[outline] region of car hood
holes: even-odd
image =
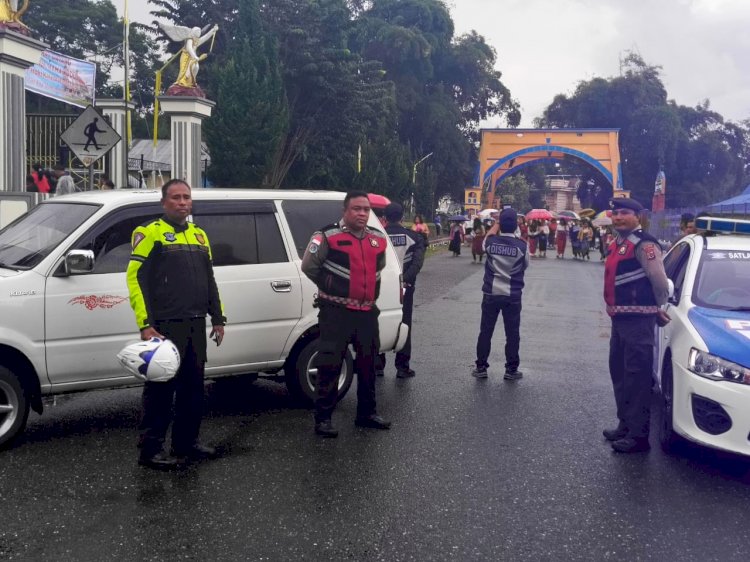
[[[750,368],[750,312],[738,312],[698,307],[693,307],[688,313],[688,318],[706,344],[710,353]]]
[[[15,270],[2,267],[0,267],[0,278],[12,277],[17,276],[20,272]]]

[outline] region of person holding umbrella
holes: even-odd
[[[505,352],[505,372],[504,379],[512,381],[522,378],[523,374],[518,369],[520,362],[519,350],[520,344],[520,327],[522,292],[524,285],[524,274],[529,265],[529,256],[527,244],[515,235],[517,224],[517,212],[511,208],[506,208],[500,213],[498,222],[489,229],[484,241],[486,259],[482,290],[483,296],[481,311],[480,331],[476,348],[476,366],[471,373],[475,378],[482,379],[487,378],[489,365],[488,360],[491,349],[491,341],[499,314],[502,313],[506,337]]]
[[[561,219],[557,229],[556,234],[556,239],[557,259],[564,259],[564,255],[567,239],[567,224],[565,219]]]

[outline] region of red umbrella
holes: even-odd
[[[554,218],[551,212],[545,209],[533,209],[526,214],[526,220],[550,220]]]
[[[391,203],[390,199],[382,195],[373,193],[368,193],[368,198],[373,209],[377,209],[381,210],[385,208],[389,204]]]

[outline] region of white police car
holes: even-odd
[[[696,219],[696,227],[700,232],[681,239],[665,256],[664,263],[667,275],[674,284],[674,291],[665,307],[672,320],[668,325],[657,330],[657,347],[656,376],[661,389],[662,422],[659,433],[662,447],[669,451],[680,437],[715,448],[750,456],[750,221],[712,217]]]

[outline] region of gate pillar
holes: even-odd
[[[172,146],[171,177],[184,180],[193,188],[202,187],[201,178],[201,160],[202,122],[204,118],[210,117],[215,102],[205,98],[185,96],[160,96],[159,101],[162,111],[171,117],[171,136]]]
[[[42,53],[48,46],[42,42],[0,25],[0,191],[25,191],[25,180],[28,173],[26,162],[26,131],[25,70],[39,62]]]

